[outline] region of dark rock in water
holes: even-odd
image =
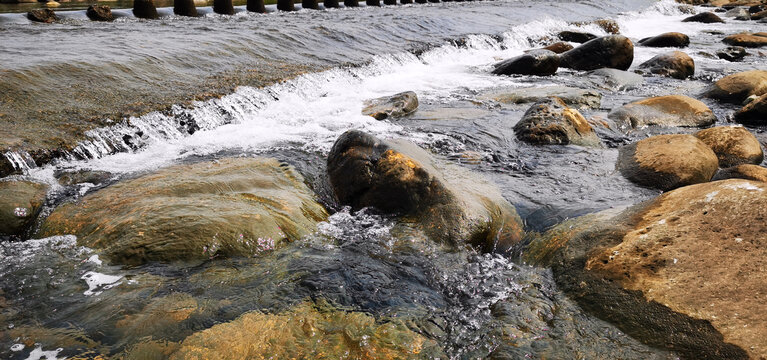
[[[354,209],[373,207],[385,213],[399,215],[402,221],[414,224],[433,241],[454,246],[473,245],[487,252],[507,252],[522,239],[522,222],[513,206],[504,199],[498,189],[484,179],[459,166],[438,161],[413,143],[399,140],[385,141],[360,131],[349,130],[338,138],[328,157],[328,173],[331,185],[341,204],[349,205]]]
[[[675,135],[662,135],[651,137],[623,147],[619,151],[616,167],[625,178],[639,185],[666,191],[680,187],[709,181],[718,169],[718,160],[716,154],[703,142],[691,135],[679,134]]]
[[[712,181],[731,179],[742,179],[763,182],[767,182],[767,168],[758,165],[750,164],[743,164],[719,170],[715,175]]]
[[[741,33],[728,36],[722,41],[729,45],[746,47],[753,48],[767,46],[767,33]]]
[[[316,200],[316,195],[304,184],[302,176],[293,168],[274,159],[256,158],[236,158],[186,165],[175,165],[138,178],[117,183],[87,195],[80,202],[61,205],[42,224],[38,236],[75,234],[80,245],[98,249],[110,261],[121,264],[136,265],[148,262],[198,261],[216,257],[239,256],[254,256],[269,252],[315,231],[317,223],[326,219],[327,212]]]
[[[323,3],[324,7],[327,9],[340,7],[339,2],[339,0],[325,0]]]
[[[573,49],[574,48],[573,46],[566,42],[557,42],[555,43],[547,46],[541,49],[551,51],[557,54],[560,54]]]
[[[767,6],[765,5],[753,5],[749,7],[748,12],[751,14],[756,14],[765,11],[767,11]]]
[[[723,168],[744,164],[760,164],[763,160],[763,151],[759,142],[755,136],[745,128],[738,126],[719,126],[699,131],[693,135],[699,139],[711,148],[717,156],[719,161],[719,166]]]
[[[563,31],[558,34],[558,38],[564,41],[571,42],[580,43],[584,43],[597,38],[597,36],[593,34],[581,32],[569,31]]]
[[[259,13],[266,13],[265,4],[264,0],[247,0],[247,4],[246,7],[247,11]]]
[[[595,147],[601,144],[599,139],[587,120],[576,110],[568,107],[560,98],[550,97],[536,103],[524,114],[522,118],[514,127],[514,132],[519,139],[528,143],[542,145],[566,145],[570,144]]]
[[[4,156],[0,156],[0,178],[2,178],[11,175],[20,173],[20,171],[16,169],[12,163]]]
[[[114,17],[109,6],[105,5],[90,5],[86,11],[86,15],[93,21],[113,21]]]
[[[688,36],[684,34],[676,32],[669,32],[663,34],[652,37],[645,38],[637,42],[641,45],[649,47],[677,47],[682,48],[688,46],[690,42]]]
[[[549,50],[533,50],[522,55],[494,64],[494,69],[492,73],[498,75],[510,75],[514,74],[527,75],[553,75],[557,70],[559,66],[559,55]]]
[[[318,10],[320,9],[318,0],[302,0],[302,8],[305,9],[309,9]]]
[[[173,7],[174,14],[181,16],[196,17],[198,16],[198,14],[194,0],[174,0],[174,9]]]
[[[704,12],[686,18],[681,21],[686,22],[690,22],[711,23],[725,23],[720,17],[713,13],[709,12]]]
[[[654,57],[638,66],[637,73],[646,73],[679,79],[685,79],[694,75],[695,69],[695,65],[693,59],[685,53],[680,51],[673,51],[675,52],[661,54]]]
[[[751,14],[751,19],[754,20],[761,20],[767,18],[767,10],[764,10],[759,12]]]
[[[214,0],[213,5],[213,11],[218,14],[229,15],[234,15],[235,13],[232,0]]]
[[[60,20],[56,15],[53,10],[49,9],[36,9],[28,12],[26,17],[33,22],[50,23]]]
[[[738,46],[730,46],[725,49],[717,51],[716,54],[719,59],[728,60],[726,61],[736,62],[742,60],[748,53],[745,48]]]
[[[344,6],[347,7],[358,7],[359,5],[359,1],[357,0],[344,0]]]
[[[159,17],[155,6],[152,0],[134,0],[133,14],[138,18],[145,19],[156,19]]]
[[[736,20],[746,21],[751,19],[751,15],[748,11],[748,10],[744,8],[739,7],[730,10],[725,13],[725,16],[729,17],[733,17]]]
[[[366,5],[369,6],[381,6],[380,0],[366,0]],[[425,4],[425,1],[424,2]]]
[[[18,237],[24,235],[34,223],[44,203],[48,187],[42,184],[25,181],[0,181],[0,236],[13,236]]]
[[[608,117],[616,122],[622,130],[628,130],[651,125],[669,127],[675,126],[686,127],[697,127],[708,126],[716,122],[716,117],[711,109],[698,100],[683,95],[669,95],[644,99],[627,104],[610,112]]]
[[[634,50],[633,43],[626,37],[619,35],[612,35],[595,39],[587,42],[575,48],[560,55],[561,62],[559,66],[579,70],[595,70],[601,68],[613,68],[621,70],[626,70],[630,67],[634,57]]]
[[[371,116],[378,120],[382,120],[390,118],[397,118],[405,116],[415,111],[418,107],[418,99],[416,93],[409,91],[390,96],[369,100],[365,102],[365,106],[362,111],[363,115]]]
[[[734,114],[734,119],[738,122],[744,124],[763,125],[767,124],[767,94],[764,94],[749,103]]]
[[[278,0],[277,2],[277,6],[278,10],[282,11],[286,11],[290,12],[295,10],[295,4],[294,0]]]
[[[598,91],[560,86],[537,86],[526,88],[515,88],[494,90],[483,95],[481,98],[507,104],[517,104],[532,103],[544,100],[551,97],[556,97],[562,100],[567,105],[579,108],[599,108],[601,103],[601,95]]]
[[[723,78],[706,88],[702,95],[711,98],[730,103],[741,104],[749,97],[754,95],[759,96],[767,93],[767,70],[751,70],[730,75]]]
[[[636,88],[645,83],[642,76],[632,72],[608,68],[604,68],[595,70],[589,73],[589,78],[594,86],[612,90],[628,90]]]
[[[767,183],[742,180],[726,180],[688,186],[668,192],[651,201],[620,211],[611,210],[565,222],[536,239],[523,252],[528,262],[551,267],[558,286],[572,297],[587,311],[614,324],[629,335],[649,345],[672,350],[682,359],[767,359],[767,315],[761,302],[754,301],[763,294],[767,284],[763,271],[764,261],[767,256],[767,222]]]

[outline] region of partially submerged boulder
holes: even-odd
[[[767,168],[758,165],[750,164],[743,164],[719,170],[711,181],[730,179],[743,179],[763,182],[767,182]]]
[[[650,47],[677,47],[681,48],[689,46],[690,41],[688,36],[684,34],[677,32],[668,32],[655,36],[642,39],[638,42],[640,45]]]
[[[0,182],[0,236],[13,236],[17,237],[25,235],[25,233],[34,223],[44,203],[48,187],[46,185],[27,181],[12,181],[6,180]]]
[[[669,95],[644,99],[627,104],[610,112],[607,116],[616,122],[622,129],[627,130],[651,125],[669,127],[675,126],[686,127],[699,127],[712,125],[716,119],[712,110],[703,103],[695,99],[681,95]]]
[[[60,206],[44,222],[39,232],[40,236],[75,234],[78,238],[78,244],[100,250],[104,257],[116,263],[134,265],[152,261],[200,260],[220,256],[253,256],[275,249],[287,242],[296,240],[315,231],[316,223],[328,217],[326,211],[315,199],[315,195],[303,182],[302,176],[290,166],[269,158],[231,158],[210,162],[172,166],[138,178],[118,183],[85,196],[81,201]]]
[[[620,148],[616,168],[625,177],[636,184],[665,191],[688,185],[710,181],[718,168],[718,160],[716,154],[703,142],[692,135],[678,134],[676,135],[661,135],[648,138]]]
[[[137,18],[144,19],[157,19],[159,16],[155,6],[153,0],[134,0],[133,3],[134,4],[132,12]]]
[[[492,73],[498,75],[511,75],[515,74],[526,75],[539,75],[543,76],[552,75],[557,71],[560,61],[558,55],[550,50],[540,50],[530,51],[522,55],[494,64],[494,69]]]
[[[542,145],[563,145],[600,146],[600,141],[593,129],[585,118],[575,109],[570,108],[560,99],[556,97],[551,97],[537,102],[526,112],[522,118],[514,127],[514,132],[519,139],[528,143]]]
[[[626,70],[630,67],[634,57],[634,49],[633,44],[627,37],[619,35],[611,35],[591,40],[579,46],[560,55],[561,59],[560,66],[577,70],[594,70],[602,68],[613,68],[621,70]]]
[[[745,128],[738,126],[719,126],[699,131],[693,135],[701,140],[712,149],[719,159],[719,166],[723,168],[730,167],[742,164],[760,164],[763,160],[763,151],[759,142],[755,136]]]
[[[738,46],[730,46],[726,48],[718,51],[717,50],[716,55],[718,58],[732,62],[736,62],[742,60],[748,53],[745,48]]]
[[[745,47],[752,48],[756,48],[760,47],[767,46],[767,34],[763,35],[759,33],[754,34],[750,33],[741,33],[728,36],[723,39],[723,42],[729,45]]]
[[[593,39],[597,38],[597,36],[593,34],[589,33],[573,31],[563,31],[558,34],[558,38],[564,41],[571,42],[580,43],[584,43]]]
[[[494,90],[482,96],[483,99],[488,99],[507,104],[517,104],[534,103],[550,97],[558,97],[568,105],[580,108],[599,108],[601,103],[601,95],[598,91],[584,89],[560,86],[544,86],[543,87],[515,88]]]
[[[557,54],[560,54],[573,49],[574,47],[568,43],[566,42],[558,42],[551,44],[541,49],[551,51]]]
[[[58,16],[57,16],[53,10],[49,9],[36,9],[28,12],[27,17],[30,21],[44,23],[51,23],[59,20]]]
[[[408,91],[393,95],[369,100],[365,102],[365,106],[362,111],[363,115],[371,116],[378,120],[382,120],[392,118],[397,118],[405,116],[412,113],[417,109],[419,104],[416,92]]]
[[[606,68],[595,70],[589,73],[589,78],[594,86],[612,90],[628,90],[636,88],[645,83],[642,76],[635,73],[616,69]]]
[[[704,12],[686,18],[681,21],[684,22],[689,22],[710,23],[725,23],[720,17],[715,14],[711,12]]]
[[[646,72],[652,74],[679,79],[685,79],[694,75],[695,69],[695,65],[693,59],[685,53],[680,51],[673,51],[675,52],[666,53],[658,55],[639,65],[637,72],[640,73]]]
[[[484,179],[459,166],[438,161],[416,145],[402,140],[385,141],[360,131],[349,130],[338,138],[328,157],[328,172],[331,185],[341,204],[350,205],[354,210],[371,206],[385,213],[398,215],[403,222],[412,223],[434,241],[454,246],[473,245],[487,252],[506,252],[519,242],[523,234],[521,221],[513,206],[504,199],[497,188]]]
[[[703,96],[716,99],[721,101],[740,104],[747,98],[753,95],[760,96],[767,93],[767,70],[751,70],[730,75],[723,78],[711,85],[703,92]]]
[[[93,21],[113,21],[114,17],[111,11],[111,8],[107,5],[90,5],[86,11],[87,17]]]
[[[749,103],[735,113],[734,117],[737,122],[745,124],[762,125],[767,124],[767,94],[764,94]]]

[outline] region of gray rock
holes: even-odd
[[[645,83],[642,76],[635,73],[621,70],[608,68],[603,68],[590,72],[588,76],[591,83],[595,86],[610,90],[628,90],[636,88]]]
[[[524,75],[553,75],[557,71],[560,62],[559,55],[549,50],[540,49],[531,51],[519,56],[494,64],[494,69],[492,73],[498,75],[511,75],[515,74]]]
[[[601,103],[601,95],[598,91],[560,86],[547,86],[546,87],[514,88],[497,90],[484,94],[480,99],[489,100],[493,100],[501,103],[510,104],[520,104],[537,102],[550,97],[556,97],[561,99],[565,104],[579,108],[599,108]]]
[[[560,98],[550,97],[537,102],[526,112],[522,118],[514,127],[515,134],[519,139],[528,143],[539,145],[569,145],[569,144],[595,147],[601,144],[599,139],[587,120],[576,110],[568,107]]]
[[[412,113],[418,108],[418,99],[416,93],[408,91],[389,96],[379,98],[366,101],[365,106],[362,111],[363,115],[371,116],[379,120],[402,117]]]

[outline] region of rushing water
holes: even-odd
[[[107,72],[120,81],[135,79],[138,92],[180,91],[175,84],[190,84],[211,72],[268,66],[269,61],[295,63],[326,69],[263,88],[243,86],[221,98],[154,112],[109,126],[93,129],[64,159],[38,168],[19,152],[4,154],[25,171],[25,176],[53,185],[47,209],[103,185],[175,163],[242,154],[273,156],[296,165],[331,210],[338,211],[310,237],[262,257],[251,259],[218,259],[198,264],[176,265],[154,264],[125,268],[102,262],[93,250],[77,246],[72,235],[0,244],[0,358],[25,359],[64,357],[87,353],[115,355],[148,337],[173,342],[252,310],[280,313],[308,298],[322,297],[343,308],[369,313],[379,319],[406,318],[421,333],[440,342],[450,358],[494,357],[664,359],[674,355],[642,345],[610,325],[585,313],[556,289],[549,270],[521,265],[500,256],[446,251],[390,236],[391,219],[366,212],[351,213],[335,204],[324,180],[324,158],[336,137],[350,128],[361,129],[383,137],[404,137],[491,178],[518,209],[531,230],[541,230],[570,216],[646,200],[658,193],[635,186],[613,171],[618,145],[647,136],[649,129],[627,135],[601,131],[605,148],[533,147],[517,142],[511,129],[528,105],[501,106],[482,99],[483,93],[509,87],[560,85],[599,87],[573,71],[561,70],[553,78],[489,76],[489,64],[540,45],[561,30],[574,29],[606,34],[594,25],[575,27],[570,21],[614,16],[624,34],[634,40],[672,30],[691,36],[689,52],[698,66],[694,80],[648,79],[645,85],[633,90],[604,91],[601,108],[582,111],[586,117],[605,117],[610,108],[644,96],[697,93],[705,84],[728,73],[757,67],[765,59],[756,54],[737,64],[705,56],[723,47],[720,34],[753,29],[754,23],[700,24],[680,22],[686,12],[673,2],[599,1],[523,2],[495,1],[476,3],[451,3],[256,15],[241,12],[231,17],[212,15],[194,19],[168,17],[154,22],[124,17],[111,24],[91,23],[75,11],[61,24],[41,26],[27,23],[20,15],[0,15],[1,34],[0,59],[11,88],[22,82],[33,91],[52,81],[39,79],[41,73],[65,83],[74,81],[70,72]],[[417,91],[421,106],[416,114],[400,121],[377,121],[359,114],[364,100],[407,90]],[[185,302],[190,296],[196,305],[193,315],[172,326],[152,322],[153,309]],[[55,177],[80,170],[104,171],[111,174],[102,184],[59,185]],[[666,49],[636,47],[635,66]],[[723,124],[734,108],[709,103]],[[53,101],[64,93],[55,89],[46,95]],[[123,327],[126,318],[145,326]],[[47,46],[25,45],[32,39]],[[761,129],[753,129],[763,141]],[[31,339],[16,334],[34,334]]]

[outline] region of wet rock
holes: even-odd
[[[751,14],[751,19],[754,20],[760,20],[766,18],[767,18],[767,10],[764,10],[759,12]]]
[[[580,43],[584,43],[597,38],[597,36],[593,34],[589,33],[582,32],[568,31],[563,31],[558,34],[558,38],[564,41],[571,42]]]
[[[718,169],[718,160],[716,154],[703,142],[693,136],[684,134],[662,135],[651,137],[623,147],[619,151],[616,167],[624,177],[639,185],[666,191],[680,187],[709,181]]]
[[[748,10],[750,14],[755,14],[767,10],[767,6],[765,5],[751,5]]]
[[[627,104],[610,112],[607,116],[616,122],[622,130],[627,130],[651,125],[669,127],[673,126],[690,127],[697,127],[708,126],[714,123],[716,116],[704,103],[686,96],[678,95],[669,95],[644,99]]]
[[[113,21],[114,17],[109,6],[105,5],[90,5],[86,11],[86,15],[93,21]]]
[[[563,145],[600,146],[600,141],[593,129],[586,120],[577,110],[570,108],[559,98],[553,97],[538,101],[526,112],[522,118],[514,127],[515,134],[521,140],[532,144],[543,145]]]
[[[661,54],[654,57],[638,66],[637,73],[646,73],[668,77],[679,79],[685,79],[694,75],[695,69],[695,65],[693,59],[685,53],[680,51],[673,51],[675,52]]]
[[[534,103],[550,97],[558,97],[568,105],[580,108],[599,108],[601,103],[601,95],[598,91],[560,86],[546,86],[544,87],[520,88],[514,88],[498,90],[494,90],[482,96],[481,98],[507,104],[515,104]]]
[[[229,15],[234,15],[235,13],[232,0],[214,0],[213,7],[213,11],[218,14]]]
[[[702,95],[711,98],[730,103],[741,104],[748,97],[754,95],[760,96],[767,93],[767,70],[752,70],[729,75],[719,80],[707,88]]]
[[[557,54],[560,54],[573,49],[574,47],[570,44],[566,42],[557,42],[555,43],[547,46],[542,49],[544,50],[548,50],[553,52]]]
[[[743,164],[719,170],[711,181],[730,179],[743,179],[763,182],[767,182],[767,168],[758,165],[750,164]]]
[[[134,0],[133,4],[134,4],[132,12],[137,18],[144,19],[157,19],[159,16],[155,6],[153,0]]]
[[[198,12],[194,0],[174,0],[173,11],[175,15],[193,17],[198,17]]]
[[[709,12],[704,12],[686,18],[681,21],[684,22],[689,22],[710,23],[725,23],[720,17],[713,13]]]
[[[578,22],[571,23],[574,25],[580,26],[589,25],[595,25],[601,28],[606,32],[610,34],[620,34],[620,27],[618,23],[614,20],[608,19],[598,19],[598,20]]]
[[[542,75],[540,76],[552,75],[556,72],[559,66],[559,55],[549,50],[533,50],[522,55],[494,64],[494,69],[492,73],[498,75],[511,75],[515,74],[526,75]]]
[[[689,46],[690,41],[688,36],[684,34],[676,32],[663,33],[663,34],[652,37],[641,39],[638,43],[643,46],[652,47],[677,47],[681,48]]]
[[[519,242],[523,233],[521,221],[514,208],[491,183],[459,166],[439,161],[414,144],[401,140],[385,141],[360,131],[349,130],[338,138],[328,157],[328,172],[331,185],[340,203],[356,209],[371,207],[388,214],[399,215],[402,222],[411,223],[420,229],[433,241],[454,246],[473,245],[486,252],[506,252]]]
[[[767,124],[767,93],[750,102],[734,114],[734,119],[738,122],[744,124],[762,125]]]
[[[724,49],[716,52],[716,56],[721,59],[733,62],[741,61],[748,54],[745,48],[737,46],[731,46]]]
[[[633,61],[634,51],[632,42],[626,37],[619,35],[612,35],[595,39],[587,42],[575,48],[560,55],[561,59],[560,66],[577,70],[595,70],[601,68],[613,68],[621,70],[627,70]]]
[[[719,166],[723,168],[730,167],[742,164],[760,164],[763,159],[763,152],[760,144],[756,137],[745,128],[737,126],[720,126],[699,131],[693,135],[709,146],[717,156],[719,161]]]
[[[621,70],[606,68],[601,69],[595,70],[589,73],[589,77],[593,85],[607,89],[614,90],[628,90],[636,88],[645,83],[642,76],[635,73]]]
[[[734,20],[743,20],[743,21],[751,19],[751,15],[746,8],[738,7],[727,11],[724,15],[727,17],[732,17],[736,19]]]
[[[231,256],[254,256],[280,247],[286,242],[293,241],[315,231],[316,223],[325,219],[327,214],[296,170],[273,159],[259,158],[237,158],[187,165],[172,166],[138,178],[118,183],[85,196],[80,202],[65,204],[57,208],[44,222],[39,232],[42,236],[68,234],[76,235],[80,245],[97,249],[108,259],[116,263],[133,265],[153,261],[196,261],[214,257]]]
[[[44,203],[48,187],[42,184],[25,181],[0,181],[0,236],[23,236],[28,229],[33,225]]]
[[[362,111],[363,115],[371,116],[378,120],[382,120],[390,118],[397,118],[405,116],[415,111],[418,107],[418,99],[416,93],[408,91],[389,96],[379,98],[366,101],[365,106]]]
[[[729,45],[746,47],[751,48],[755,48],[760,47],[767,46],[767,35],[762,35],[747,33],[741,33],[728,36],[722,41]]]
[[[36,9],[28,12],[27,17],[30,21],[44,23],[51,23],[59,20],[54,11],[49,9]]]
[[[616,325],[630,335],[649,345],[670,349],[685,359],[758,359],[767,357],[767,313],[763,302],[756,301],[767,289],[767,278],[762,274],[767,251],[764,234],[767,228],[763,220],[767,215],[767,187],[766,183],[743,180],[726,180],[688,186],[664,194],[652,201],[635,206],[616,215],[604,213],[565,223],[535,241],[536,248],[548,256],[544,265],[551,265],[557,284],[588,311]]]

